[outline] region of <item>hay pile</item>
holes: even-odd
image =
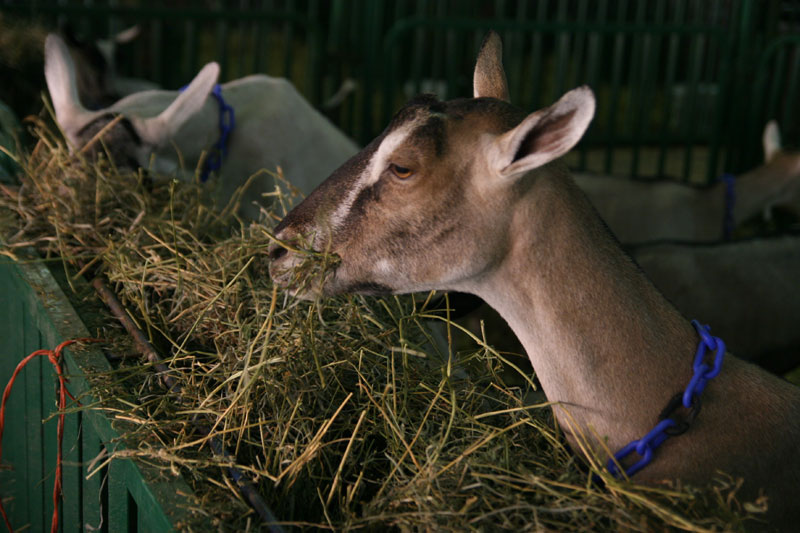
[[[36,148],[22,160],[22,186],[2,189],[0,208],[13,215],[14,224],[4,226],[4,254],[13,257],[18,247],[34,245],[44,258],[61,257],[70,275],[103,276],[159,352],[182,393],[168,395],[151,367],[133,355],[120,361],[112,376],[97,376],[93,408],[134,424],[125,454],[183,474],[201,500],[197,512],[209,516],[210,529],[237,531],[259,528],[257,520],[224,472],[231,461],[251,476],[261,494],[283,524],[342,530],[393,527],[402,530],[484,530],[623,531],[742,529],[743,516],[729,497],[736,485],[722,481],[712,490],[642,488],[610,479],[600,470],[583,468],[557,434],[547,405],[526,403],[526,388],[506,384],[502,357],[476,337],[451,359],[435,347],[427,322],[438,321],[455,330],[444,311],[431,309],[430,299],[346,297],[311,303],[296,301],[271,285],[265,251],[271,240],[270,230],[293,198],[277,191],[275,212],[265,211],[260,224],[237,223],[230,206],[219,211],[205,207],[206,188],[139,173],[120,172],[104,157],[94,163],[68,154],[59,136],[38,123]],[[116,354],[134,353],[122,334],[107,349]],[[210,436],[220,439],[231,454],[229,459],[212,453]],[[591,483],[593,470],[606,478],[606,489]],[[119,330],[110,316],[104,337]],[[211,429],[208,436],[195,432],[197,421]],[[310,256],[313,265],[331,259]]]

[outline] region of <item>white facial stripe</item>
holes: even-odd
[[[364,189],[375,184],[388,164],[388,159],[395,149],[402,144],[413,130],[417,121],[413,120],[388,134],[374,154],[365,170],[355,183],[344,199],[331,216],[330,223],[332,229],[337,229],[348,216],[357,197]]]

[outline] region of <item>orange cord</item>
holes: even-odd
[[[2,455],[2,438],[4,427],[6,403],[17,375],[36,356],[46,355],[53,365],[59,380],[58,407],[60,412],[57,429],[57,454],[55,478],[53,494],[53,515],[51,523],[51,533],[56,533],[58,529],[58,515],[62,484],[62,446],[64,423],[64,410],[66,406],[66,397],[69,396],[73,401],[77,401],[66,388],[66,379],[63,374],[60,362],[62,349],[76,342],[102,342],[98,339],[88,338],[82,338],[64,341],[53,350],[44,349],[35,351],[23,359],[17,366],[4,390],[0,407],[0,459]],[[0,511],[9,533],[13,532],[10,522],[0,499]]]

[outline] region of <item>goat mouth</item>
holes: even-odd
[[[286,291],[293,297],[304,300],[314,300],[323,296],[331,296],[332,292],[337,294],[341,291],[330,291],[332,281],[335,277],[335,268],[315,269],[311,271],[304,269],[304,261],[294,258],[289,254],[286,260],[276,261],[270,264],[269,271],[273,284]]]

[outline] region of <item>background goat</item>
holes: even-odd
[[[219,137],[219,104],[209,96],[217,81],[220,69],[216,63],[208,63],[183,91],[144,91],[127,96],[107,108],[90,111],[83,106],[78,96],[74,64],[63,41],[54,34],[47,37],[45,53],[45,75],[58,122],[73,149],[81,147],[119,114],[125,117],[105,135],[105,144],[118,165],[150,168],[152,158],[154,170],[163,173],[177,173],[189,180],[204,154]],[[334,169],[357,150],[356,145],[304,100],[288,80],[255,75],[223,84],[221,88],[223,98],[235,111],[236,125],[229,137],[226,157],[219,172],[218,201],[224,205],[250,177],[263,169],[274,171],[280,166],[289,180],[303,192],[308,193]],[[241,213],[255,220],[259,215],[258,203],[262,193],[273,188],[273,178],[263,173],[256,177],[244,196]]]
[[[621,242],[627,245],[641,244],[656,241],[702,241],[711,242],[723,239],[726,210],[726,184],[722,181],[702,188],[670,180],[649,180],[580,173],[574,176],[576,182],[587,195],[603,219]],[[800,153],[782,151],[777,123],[771,122],[766,125],[763,136],[765,159],[764,164],[735,178],[734,203],[732,207],[732,226],[735,227],[773,205],[787,205],[800,214]]]

